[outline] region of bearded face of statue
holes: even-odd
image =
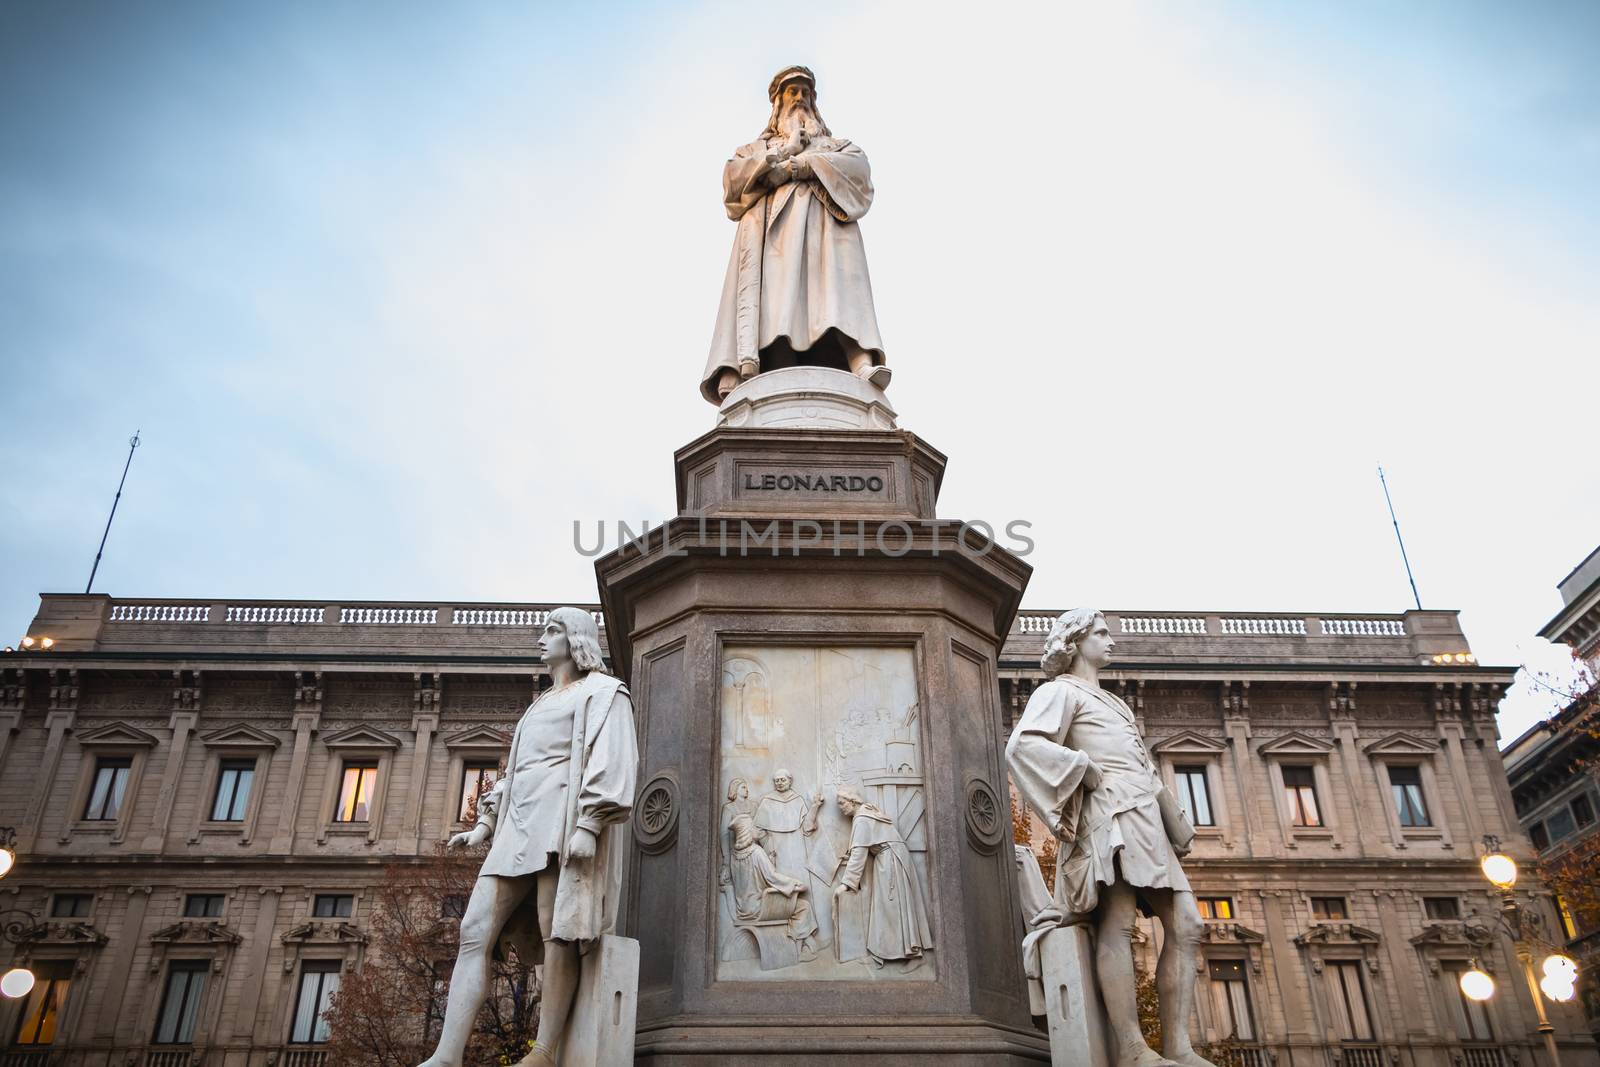
[[[796,78],[785,83],[774,100],[774,110],[772,128],[776,134],[790,140],[801,139],[808,140],[829,135],[817,109],[813,84],[803,78]]]

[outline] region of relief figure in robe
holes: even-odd
[[[834,888],[836,941],[841,962],[845,961],[846,925],[851,911],[843,907],[849,895],[859,894],[864,906],[854,910],[854,915],[864,915],[864,947],[873,964],[879,966],[890,960],[920,963],[933,942],[925,906],[910,852],[891,818],[854,788],[846,786],[837,790],[837,806],[851,822],[851,842],[843,863],[843,872]]]
[[[877,325],[859,220],[872,205],[873,189],[867,157],[860,147],[831,133],[816,108],[816,77],[802,65],[781,70],[769,84],[770,119],[758,139],[737,149],[723,167],[724,206],[737,229],[708,360],[701,378],[701,396],[717,405],[744,380],[762,372],[794,365],[820,365],[851,372],[882,389],[890,378]]]

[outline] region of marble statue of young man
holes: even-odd
[[[438,1048],[423,1067],[459,1067],[475,1017],[487,992],[491,948],[499,940],[509,941],[525,963],[544,962],[539,1028],[534,1048],[518,1067],[555,1064],[585,961],[583,948],[613,928],[626,844],[620,825],[629,818],[635,794],[638,757],[631,699],[624,683],[604,673],[597,626],[590,612],[566,606],[551,612],[538,643],[554,684],[530,705],[514,731],[505,773],[480,803],[476,827],[449,839],[449,847],[475,846],[493,838],[461,920],[459,956],[453,972]]]
[[[878,331],[859,220],[872,205],[873,191],[867,157],[857,145],[833,136],[816,109],[816,77],[802,65],[781,70],[769,83],[770,119],[758,139],[737,149],[723,169],[726,212],[738,225],[713,338],[700,389],[706,400],[718,404],[742,381],[764,371],[803,363],[848,370],[882,388],[890,377]]]
[[[1055,899],[1065,913],[1094,916],[1095,971],[1118,1067],[1161,1067],[1172,1064],[1213,1067],[1192,1048],[1188,1024],[1194,994],[1195,968],[1202,925],[1193,893],[1178,861],[1192,846],[1195,831],[1163,783],[1127,704],[1099,686],[1099,672],[1109,664],[1114,642],[1102,614],[1083,607],[1060,615],[1048,636],[1041,664],[1049,680],[1034,691],[1006,747],[1007,763],[1019,794],[1044,818],[1059,841]],[[1132,936],[1140,903],[1161,920],[1165,935],[1156,973],[1165,1056],[1149,1048],[1141,1035],[1136,1004]]]

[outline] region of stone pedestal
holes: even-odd
[[[1108,1043],[1108,1031],[1095,977],[1093,936],[1085,925],[1058,927],[1040,940],[1041,965],[1052,1063],[1076,1065],[1080,1067],[1110,1067],[1113,1061]]]
[[[723,425],[678,452],[679,515],[640,544],[626,546],[596,562],[614,668],[627,679],[635,702],[642,762],[631,855],[618,931],[640,941],[637,1063],[825,1062],[1011,1064],[1047,1062],[1048,1042],[1031,1021],[1016,945],[1021,935],[1002,748],[1006,736],[997,683],[997,657],[1031,570],[1022,560],[933,513],[945,458],[903,429],[841,428],[831,416],[794,425]],[[841,788],[865,799],[852,817],[838,802]],[[873,846],[850,865],[852,840]]]
[[[560,1050],[559,1067],[626,1067],[633,1062],[639,961],[639,943],[631,938],[605,935],[591,949],[585,959],[567,1033]]]

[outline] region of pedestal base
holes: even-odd
[[[627,1067],[634,1062],[634,1049],[639,969],[639,941],[605,934],[585,957],[566,1038],[563,1042],[558,1060],[560,1067]]]

